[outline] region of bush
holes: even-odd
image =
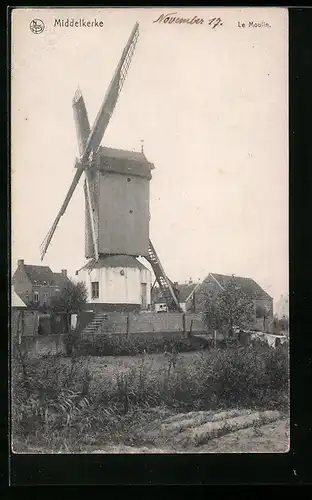
[[[84,361],[73,358],[69,364],[60,356],[47,356],[37,359],[30,359],[26,353],[22,353],[19,347],[15,344],[12,355],[12,425],[13,437],[17,436],[23,440],[29,436],[45,430],[48,434],[71,425],[72,420],[78,417],[89,405],[88,399],[90,380],[90,374]]]
[[[284,405],[287,400],[288,378],[288,355],[287,350],[272,350],[264,351],[260,348],[245,347],[239,348],[206,351],[187,364],[178,357],[176,367],[172,366],[170,355],[167,364],[155,370],[149,368],[143,357],[140,364],[125,372],[117,373],[115,377],[115,385],[113,380],[104,388],[103,380],[98,390],[103,400],[107,402],[112,401],[126,413],[131,406],[140,405],[156,406],[162,404],[167,407],[181,410],[201,409],[206,410],[210,409],[240,407],[273,409]]]
[[[76,345],[76,354],[80,356],[134,356],[145,352],[150,354],[155,353],[160,353],[164,352],[165,348],[169,351],[173,349],[179,352],[190,352],[196,350],[204,346],[204,342],[194,338],[175,338],[168,336],[159,337],[148,335],[114,335],[110,336],[102,334],[99,334],[79,339]]]
[[[229,405],[240,405],[252,407],[257,406],[269,408],[273,403],[270,397],[278,391],[286,389],[288,380],[287,359],[283,353],[273,350],[263,351],[260,349],[250,347],[248,348],[236,348],[218,353],[214,366],[214,377],[218,387],[218,394],[219,400]],[[278,377],[280,382],[276,383]],[[275,362],[279,359],[279,363]]]

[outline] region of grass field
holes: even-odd
[[[102,378],[113,378],[118,373],[124,373],[128,372],[132,369],[139,369],[144,362],[145,367],[148,372],[158,372],[159,370],[168,369],[170,357],[163,354],[147,354],[144,356],[140,355],[136,356],[111,356],[91,357],[85,358],[85,363],[89,368],[93,377],[98,380]],[[202,360],[206,356],[207,358],[207,353],[192,352],[188,353],[180,353],[177,355],[176,370],[181,370],[198,360]]]
[[[147,441],[140,429],[153,426],[156,421],[179,414],[202,412],[239,411],[278,411],[285,416],[288,406],[288,353],[286,349],[265,351],[249,348],[215,349],[177,354],[176,365],[171,364],[171,354],[142,354],[135,356],[80,356],[72,358],[60,356],[49,356],[38,359],[15,359],[13,377],[14,389],[13,418],[17,447],[27,448],[40,447],[53,452],[80,452],[101,443],[102,448],[108,445],[146,446]],[[153,436],[153,445],[158,444],[158,439]]]

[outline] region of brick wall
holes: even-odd
[[[100,330],[99,329],[100,333],[108,333],[115,334],[113,333],[122,334],[127,334],[127,322],[128,314],[125,312],[107,312],[107,319],[103,320]],[[129,317],[130,315],[132,313],[129,313]]]
[[[76,331],[77,333],[81,333],[84,328],[92,321],[95,315],[96,314],[92,311],[83,311],[79,313],[77,319],[77,324]]]
[[[98,333],[123,334],[157,333],[174,332],[184,332],[183,313],[163,313],[143,312],[139,313],[115,312],[107,312],[106,319],[101,320],[103,321]],[[205,327],[198,314],[185,314],[185,329],[189,332],[192,323],[192,333],[201,333],[205,331]],[[88,325],[86,316],[80,323],[79,331],[82,331],[83,327]],[[93,319],[90,315],[89,322]]]
[[[25,311],[24,314],[24,323],[23,336],[30,337],[39,335],[38,334],[38,321],[39,313],[36,311]]]
[[[167,331],[172,332],[179,331],[183,331],[182,317],[182,313],[143,313],[136,315],[131,313],[130,322],[130,329],[131,333],[148,332],[165,332]]]

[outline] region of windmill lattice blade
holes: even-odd
[[[78,183],[83,172],[84,167],[81,164],[77,169],[74,176],[73,180],[63,203],[53,224],[50,230],[43,241],[40,247],[41,253],[41,259],[42,261],[47,251],[49,245],[54,234],[59,221],[62,215],[64,214],[67,207],[75,189]]]
[[[114,110],[117,100],[122,88],[129,68],[134,51],[139,35],[139,26],[137,22],[132,31],[128,41],[125,47],[107,92],[102,105],[96,118],[87,142],[83,159],[88,158],[92,150],[94,153],[97,151],[109,122]]]
[[[82,156],[84,152],[90,132],[90,128],[88,116],[87,111],[84,100],[79,86],[73,98],[72,104],[76,129],[77,137],[78,141],[79,155]]]

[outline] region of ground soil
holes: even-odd
[[[228,430],[224,430],[224,434],[212,439],[207,432],[202,444],[197,442],[191,438],[186,446],[184,437],[189,437],[204,426],[199,423],[202,416],[196,417],[196,414],[201,412],[193,412],[193,426],[186,425],[188,417],[181,414],[178,419],[171,422],[170,431],[162,435],[160,429],[164,427],[163,423],[158,424],[157,428],[153,432],[154,441],[153,445],[131,446],[122,445],[124,444],[90,448],[86,451],[87,453],[130,454],[142,453],[147,454],[167,453],[165,454],[180,453],[272,453],[284,453],[288,451],[290,439],[289,436],[289,422],[288,418],[275,412],[263,412],[271,416],[272,422],[261,424],[262,412],[260,418],[255,418],[253,424],[247,427],[232,431],[229,424],[240,419],[240,425],[242,426],[256,414],[245,409],[245,414],[238,417],[225,418],[214,423],[217,425],[220,423],[219,428],[226,422],[228,423]],[[178,424],[179,421],[186,424],[179,429],[177,425],[175,431],[172,424]]]

